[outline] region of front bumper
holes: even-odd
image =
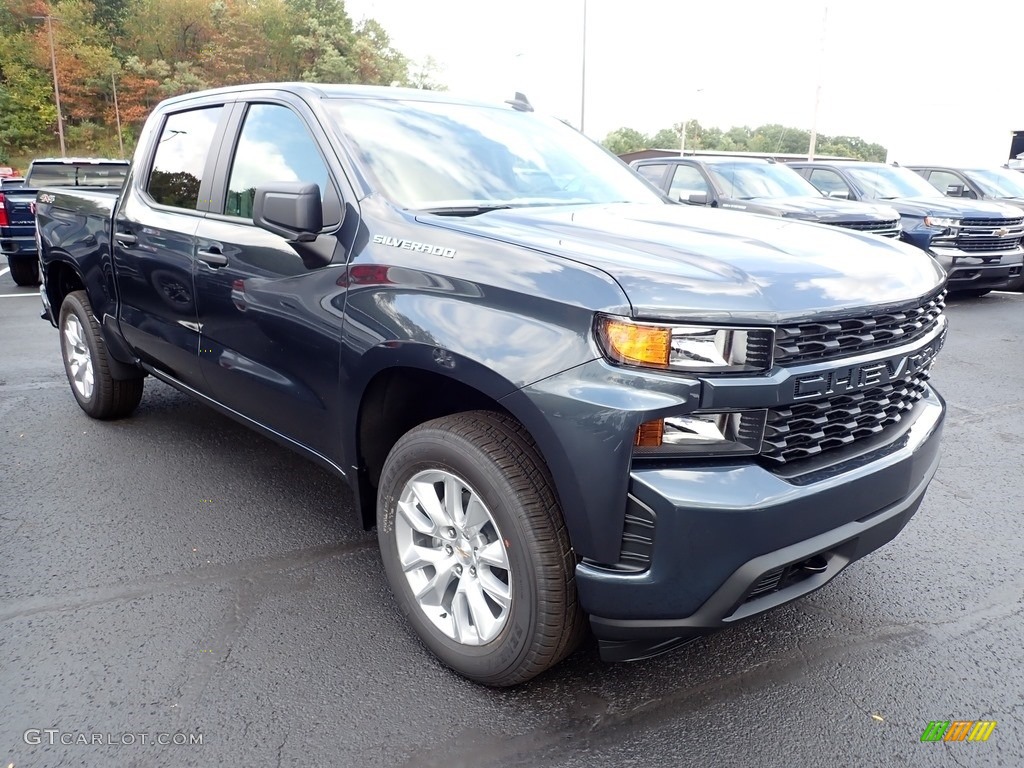
[[[966,290],[999,290],[1015,287],[1020,281],[1024,267],[1024,249],[1019,247],[1011,251],[983,252],[968,252],[953,248],[931,248],[931,252],[948,274],[948,286],[951,291]]]
[[[584,561],[577,566],[577,588],[606,661],[633,660],[659,654],[691,639],[737,623],[820,588],[851,563],[895,538],[917,510],[938,464],[945,404],[931,389],[899,431],[836,458],[805,459],[800,470],[769,470],[754,462],[711,462],[684,468],[633,468],[630,486],[631,502],[654,517],[649,569],[641,573],[626,573]]]

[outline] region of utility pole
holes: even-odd
[[[58,123],[58,131],[61,153],[62,157],[66,157],[66,152],[63,125],[63,118],[60,99],[59,87],[55,53],[55,49],[52,26],[52,22],[53,18],[50,14],[45,16],[34,16],[30,18],[41,20],[45,20],[47,25],[54,89]]]
[[[124,149],[121,125],[117,93],[115,74],[113,71],[111,75],[116,122],[121,158],[124,159]]]
[[[681,134],[680,143],[680,157],[684,156],[686,140],[686,127],[688,120],[684,117],[682,122],[680,134]],[[703,92],[704,88],[698,88],[693,91],[694,97]],[[687,111],[691,112],[695,110],[689,108]]]
[[[587,18],[587,0],[583,0],[583,16],[582,39],[582,62],[581,85],[580,127],[580,132],[584,133],[585,117],[586,74],[586,55],[587,51],[586,46]]]
[[[828,7],[826,3],[824,10],[822,26],[818,79],[816,90],[813,121],[812,125],[808,155],[808,161],[813,161],[816,150],[817,134],[817,123],[820,104],[826,48],[826,40]]]

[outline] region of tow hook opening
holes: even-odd
[[[825,572],[828,568],[828,561],[823,555],[817,554],[797,564],[798,568],[808,574],[816,574]]]

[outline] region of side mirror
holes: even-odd
[[[834,190],[826,192],[826,196],[833,199],[844,199],[849,200],[850,196],[848,191]]]
[[[685,202],[686,202],[692,205],[697,205],[706,206],[708,203],[708,195],[705,191],[700,193],[691,193]]]
[[[947,186],[945,194],[952,197],[965,197],[965,187],[962,185],[954,185],[956,184]]]
[[[253,204],[253,219],[256,226],[286,238],[291,242],[302,243],[310,243],[316,240],[319,232],[323,227],[323,215],[320,189],[316,183],[294,182],[278,182],[256,189]]]

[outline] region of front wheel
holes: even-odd
[[[524,682],[556,664],[577,646],[586,628],[577,598],[574,577],[576,563],[546,465],[523,427],[509,417],[487,411],[475,411],[438,419],[414,428],[397,442],[386,460],[379,487],[377,512],[378,538],[387,577],[400,607],[425,645],[443,662],[463,676],[484,684],[506,686]]]
[[[73,394],[81,408],[90,416],[97,419],[116,419],[130,415],[140,403],[144,385],[144,379],[114,379],[110,374],[107,350],[85,290],[70,292],[64,299],[60,309],[59,324],[63,362]]]

